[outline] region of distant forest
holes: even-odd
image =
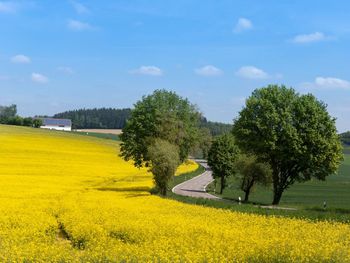
[[[71,119],[72,123],[72,128],[75,129],[121,129],[125,126],[127,118],[130,116],[131,109],[98,108],[93,109],[81,109],[69,111],[64,112],[56,114],[52,117],[57,118],[62,118]]]
[[[201,120],[200,127],[203,128],[207,128],[210,132],[213,137],[227,133],[231,132],[232,128],[232,126],[233,125],[224,123],[208,121],[206,118],[202,118]]]
[[[348,145],[350,145],[350,131],[340,134],[341,141],[345,144]]]
[[[127,108],[125,109],[103,108],[96,108],[92,109],[81,109],[68,111],[56,114],[52,117],[57,118],[64,118],[72,120],[72,129],[120,129],[124,128],[126,121],[130,116],[131,110]],[[201,120],[200,126],[203,128],[207,128],[214,137],[221,134],[230,132],[233,125],[216,122],[212,122],[203,117]]]

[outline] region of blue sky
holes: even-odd
[[[350,15],[350,1],[281,1],[187,0],[167,1],[163,0],[143,1],[73,1],[68,0],[22,1],[0,1],[0,104],[17,103],[20,115],[52,114],[66,110],[87,107],[130,107],[143,95],[162,88],[175,91],[197,105],[208,119],[231,123],[253,90],[271,83],[291,86],[301,93],[310,92],[327,104],[330,114],[337,118],[338,131],[350,130]]]

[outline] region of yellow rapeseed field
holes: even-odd
[[[318,222],[244,214],[230,211],[185,204],[151,195],[147,191],[152,185],[152,176],[144,169],[138,170],[118,156],[118,142],[58,132],[0,125],[0,262],[272,262],[350,262],[350,226],[346,224],[326,222]],[[196,169],[196,165],[190,163],[180,168],[180,172]]]

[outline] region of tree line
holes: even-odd
[[[17,115],[17,105],[13,104],[9,106],[1,106],[0,104],[0,124],[14,125],[21,126],[25,126],[38,128],[42,125],[42,121],[40,119],[29,117],[22,117]]]
[[[70,119],[72,122],[72,129],[87,129],[91,128],[96,129],[121,129],[125,127],[126,122],[130,115],[131,110],[127,108],[126,109],[104,108],[95,108],[91,109],[82,109],[67,111],[60,113],[55,114],[52,118],[57,118]]]
[[[232,130],[232,126],[233,125],[224,123],[209,121],[204,117],[202,117],[200,121],[200,126],[201,128],[205,128],[209,130],[212,136],[217,136],[228,133]]]
[[[122,109],[110,108],[99,108],[87,109],[82,109],[66,111],[61,113],[54,114],[53,118],[59,118],[70,119],[72,122],[72,129],[90,129],[94,128],[99,129],[123,129],[125,125],[131,114],[131,109],[129,108]],[[232,125],[223,123],[217,122],[208,121],[206,118],[202,116],[199,121],[200,127],[209,131],[212,136],[217,136],[222,134],[227,133],[232,129]]]
[[[341,140],[343,144],[348,145],[350,145],[350,131],[346,131],[348,132],[345,132],[341,134],[340,135]]]
[[[336,172],[343,158],[341,143],[335,127],[335,119],[328,114],[326,105],[311,94],[301,95],[293,89],[285,86],[270,85],[256,90],[247,100],[245,106],[239,113],[228,133],[213,138],[209,129],[200,125],[203,117],[199,112],[197,107],[175,93],[164,90],[157,90],[152,94],[144,97],[136,103],[122,134],[121,155],[125,160],[133,160],[136,167],[148,166],[153,175],[156,188],[162,195],[166,195],[169,180],[174,176],[177,166],[185,160],[194,149],[201,149],[208,158],[208,163],[212,169],[215,180],[219,182],[222,192],[226,185],[227,177],[236,176],[240,181],[240,188],[246,193],[245,200],[248,200],[251,189],[258,183],[266,185],[272,184],[273,196],[272,204],[279,204],[283,193],[294,183],[307,181],[312,179],[325,180],[327,176]]]

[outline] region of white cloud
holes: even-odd
[[[31,62],[31,59],[27,56],[20,54],[18,55],[16,55],[11,58],[11,62],[14,63],[23,64],[27,64]]]
[[[74,74],[74,70],[72,68],[64,66],[60,66],[62,67],[58,67],[57,70],[63,73],[70,75]]]
[[[76,20],[69,20],[67,25],[69,29],[76,31],[78,31],[91,30],[95,28],[88,23],[83,22]]]
[[[243,78],[254,79],[265,79],[269,77],[269,76],[266,72],[261,69],[257,68],[253,66],[242,66],[236,73],[237,75]]]
[[[90,10],[84,5],[76,1],[71,1],[71,3],[73,7],[78,14],[86,14],[90,13]]]
[[[238,33],[244,31],[249,30],[253,28],[253,24],[252,23],[249,19],[245,18],[239,18],[236,25],[234,29],[234,32]]]
[[[155,66],[141,66],[140,68],[130,71],[130,73],[135,74],[147,75],[154,76],[161,76],[163,75],[163,71],[159,68]]]
[[[13,13],[17,11],[18,6],[14,3],[10,2],[6,2],[0,1],[0,13]]]
[[[303,83],[300,85],[304,88],[310,88],[329,89],[350,89],[350,82],[346,80],[338,78],[332,77],[320,77],[320,76],[315,78],[314,82],[309,82]]]
[[[41,74],[37,73],[32,73],[31,76],[32,81],[37,82],[35,83],[45,84],[49,81],[47,77]]]
[[[195,73],[202,76],[218,76],[223,74],[223,71],[220,69],[214,66],[210,65],[206,65],[206,66],[196,69],[195,68]]]
[[[293,38],[293,42],[296,43],[300,44],[316,42],[323,41],[327,39],[329,37],[326,37],[324,33],[320,32],[313,32],[315,33],[308,34],[304,34],[298,35]]]

